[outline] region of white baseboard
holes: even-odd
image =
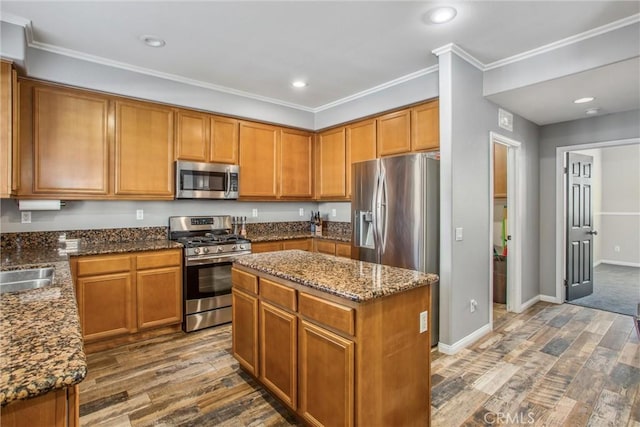
[[[521,313],[526,310],[532,306],[536,303],[540,301],[540,295],[538,295],[523,303],[522,303],[516,311],[517,313]]]
[[[596,267],[602,263],[602,260],[597,260],[599,261],[594,262],[593,267]]]
[[[490,324],[487,324],[470,334],[453,344],[449,345],[441,343],[438,344],[438,351],[444,354],[451,355],[455,354],[464,348],[470,345],[490,332],[491,332],[492,328]]]
[[[640,263],[627,262],[623,261],[608,260],[604,259],[606,260],[600,260],[599,263],[606,264],[616,265],[621,266],[636,267],[640,267]]]
[[[559,297],[543,295],[540,295],[539,297],[540,301],[558,304],[562,304],[562,302]]]

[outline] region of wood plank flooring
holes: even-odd
[[[495,310],[494,331],[472,346],[453,356],[432,352],[432,426],[536,425],[545,426],[615,426],[640,427],[640,344],[630,317],[576,306],[539,303],[520,315]],[[88,355],[89,373],[86,380],[80,384],[80,421],[83,426],[284,426],[299,425],[284,407],[241,371],[230,353],[232,328],[228,325],[187,334],[179,333]]]

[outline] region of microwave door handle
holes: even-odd
[[[226,169],[226,173],[225,192],[225,196],[229,196],[231,189],[231,173],[229,169]]]

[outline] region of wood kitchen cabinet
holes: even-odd
[[[137,303],[137,325],[140,330],[182,322],[182,269],[181,265],[182,255],[180,251],[164,251],[160,252],[139,253],[136,257],[137,274],[136,279]]]
[[[277,194],[278,148],[279,133],[277,127],[244,121],[240,123],[239,156],[240,175],[239,196],[251,198],[276,198]]]
[[[120,100],[115,102],[115,194],[119,196],[134,196],[138,198],[173,199],[174,189],[173,162],[174,153],[173,114],[172,109],[154,104]]]
[[[346,150],[347,156],[346,167],[346,190],[349,198],[351,195],[352,179],[351,174],[352,164],[358,162],[376,159],[377,124],[376,119],[371,119],[352,124],[346,127],[346,133],[347,143]]]
[[[74,278],[80,319],[84,340],[89,343],[111,339],[107,344],[134,341],[140,332],[170,325],[179,326],[182,321],[182,252],[178,249],[73,257],[70,262]],[[113,338],[124,338],[120,342]]]
[[[181,160],[201,162],[209,162],[238,164],[238,138],[239,124],[238,120],[215,116],[208,114],[186,110],[177,110],[175,114],[176,132],[176,145],[175,154],[176,160]]]
[[[282,250],[291,250],[295,249],[307,251],[313,251],[313,241],[310,237],[306,239],[298,239],[286,240],[282,242]]]
[[[329,240],[319,239],[314,239],[314,251],[317,252],[332,255],[349,258],[351,257],[351,247],[350,243]]]
[[[296,198],[311,199],[313,196],[313,137],[311,133],[284,128],[280,130],[279,169],[279,183],[280,181],[278,196],[280,198]]]
[[[439,101],[438,99],[422,104],[411,109],[411,151],[435,150],[439,149]]]
[[[42,426],[40,427],[76,427],[80,426],[79,417],[79,393],[78,386],[74,385],[69,387],[53,390],[46,394],[29,399],[16,401],[6,406],[1,408],[0,423],[0,427]]]
[[[232,268],[232,317],[233,331],[235,331],[232,336],[232,352],[235,357],[243,368],[256,377],[259,375],[258,360],[258,320],[259,316],[258,309],[258,280],[256,276]]]
[[[317,138],[316,151],[316,199],[345,199],[347,194],[346,187],[346,135],[345,128],[341,127],[320,133]]]
[[[411,110],[401,110],[381,116],[377,118],[377,154],[379,157],[410,152],[411,150]]]
[[[108,118],[110,110],[110,101],[103,96],[65,88],[42,86],[35,86],[32,91],[33,95],[33,159],[32,190],[33,194],[43,195],[106,196],[109,192],[109,158],[110,142],[108,128]]]
[[[19,181],[18,177],[19,169],[17,138],[18,128],[17,119],[18,115],[17,94],[18,88],[16,71],[12,68],[12,64],[6,61],[0,60],[0,198],[7,198],[14,194],[17,189],[16,185]]]

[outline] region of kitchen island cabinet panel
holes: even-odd
[[[70,387],[56,390],[40,396],[30,399],[19,401],[2,408],[0,419],[0,423],[1,427],[16,427],[29,426],[52,427],[76,427],[80,426],[78,409],[79,405],[78,385]]]
[[[294,315],[263,301],[259,304],[260,310],[259,326],[260,372],[259,378],[270,390],[291,408],[295,409],[297,405],[297,317]]]
[[[354,426],[354,364],[355,346],[353,342],[308,322],[301,321],[299,341],[300,361],[299,377],[300,399],[300,406],[299,411],[304,419],[312,425],[325,426]]]
[[[232,352],[235,357],[243,368],[253,375],[257,377],[259,373],[258,366],[258,298],[238,290],[234,287],[232,290],[232,323],[233,327],[232,346]]]
[[[108,118],[110,103],[105,97],[67,89],[48,87],[34,87],[33,92],[33,194],[64,194],[107,195],[109,191],[109,156],[110,142],[108,130]]]
[[[115,194],[119,196],[135,196],[136,198],[173,199],[174,191],[173,161],[174,155],[173,114],[172,110],[155,104],[121,101],[116,101],[115,172]]]

